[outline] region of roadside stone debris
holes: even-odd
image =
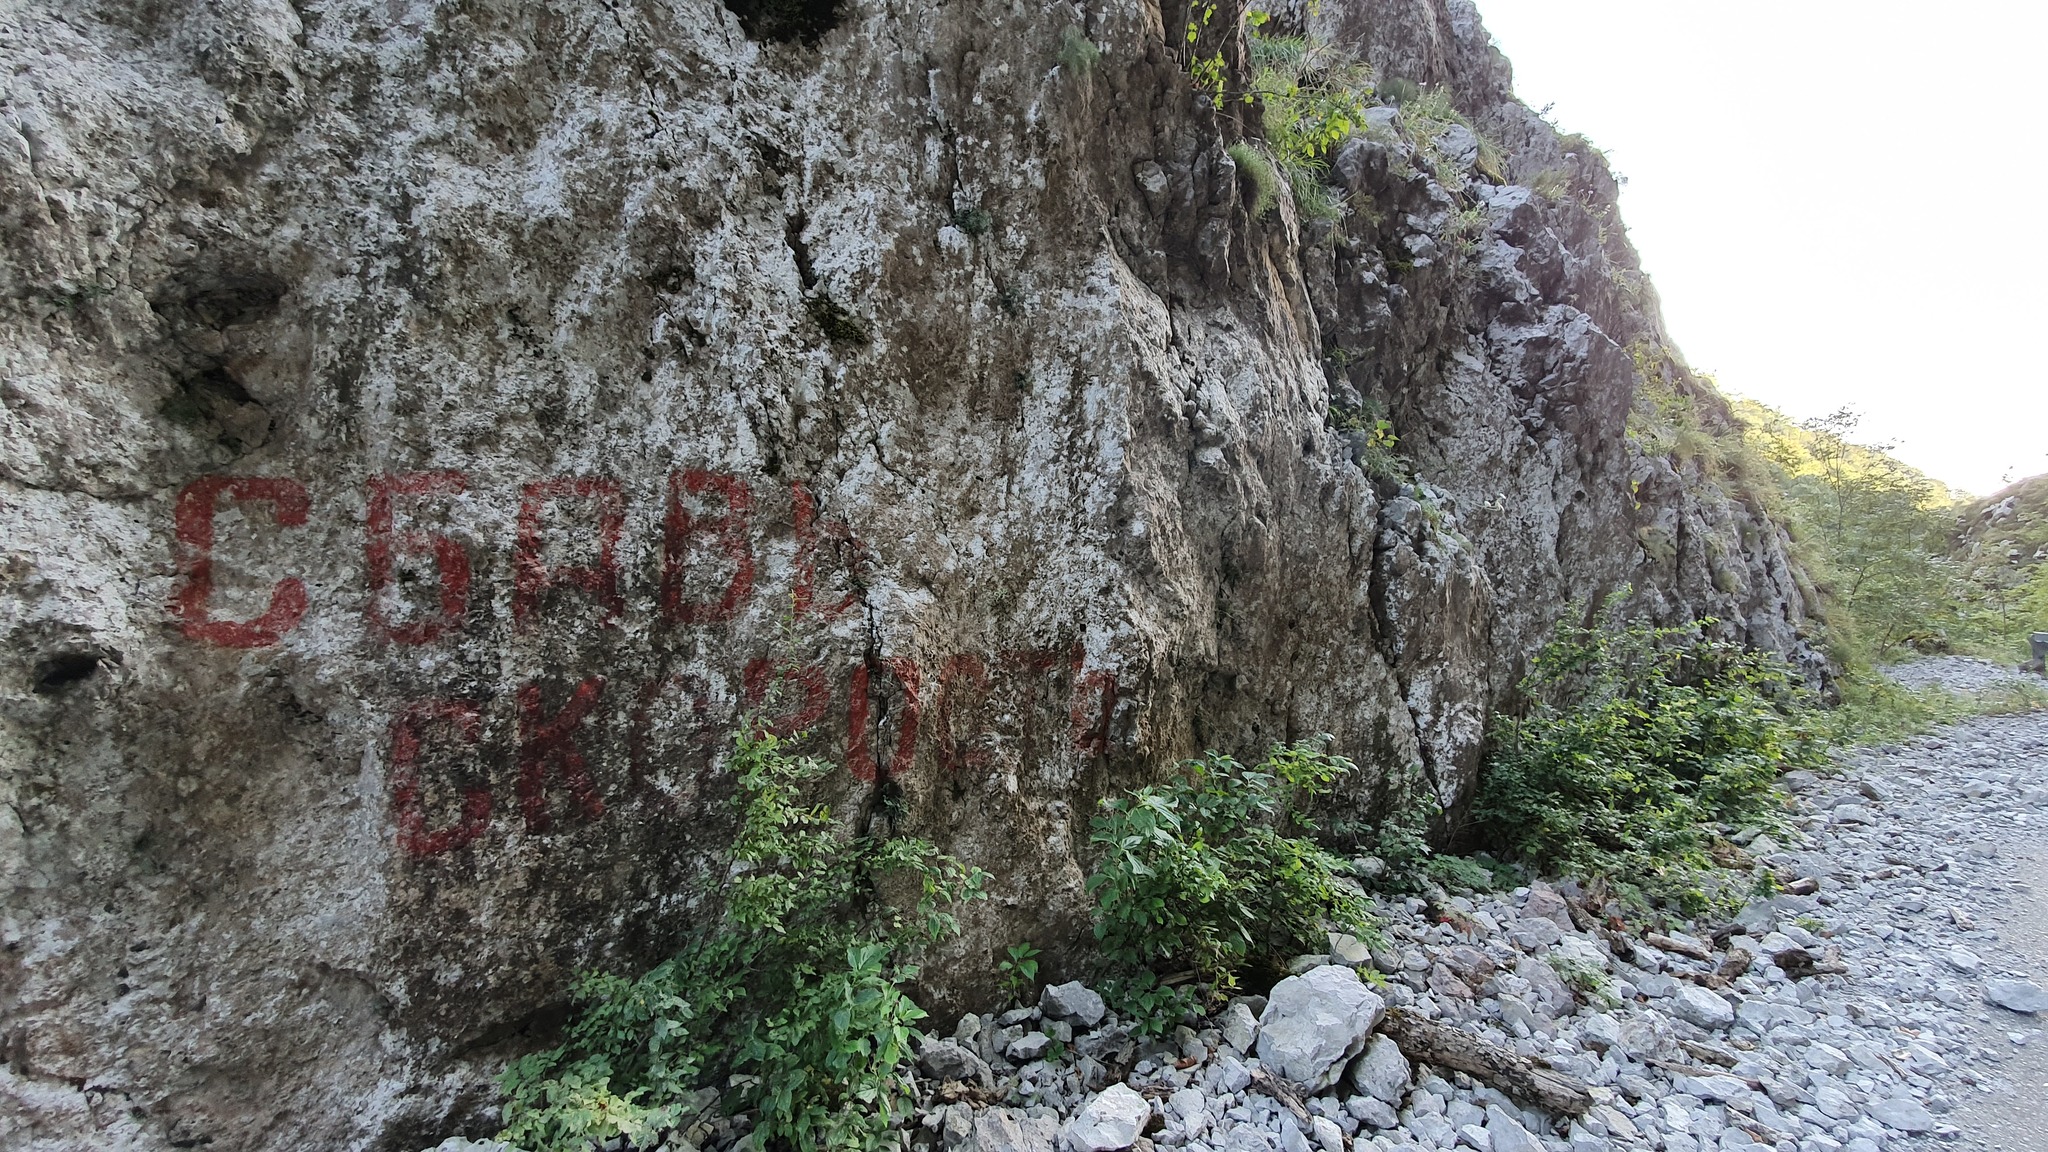
[[[1838,776],[1792,773],[1784,781],[1797,806],[1784,830],[1733,829],[1731,837],[1776,877],[1778,890],[1726,921],[1639,935],[1569,880],[1490,894],[1379,901],[1384,943],[1332,934],[1328,954],[1300,957],[1269,995],[1239,995],[1212,1017],[1149,1039],[1080,981],[1046,987],[1031,1006],[967,1017],[928,1040],[914,1073],[918,1107],[899,1135],[905,1149],[1028,1152],[1184,1149],[1190,1152],[1603,1152],[1898,1152],[1989,1147],[1951,1121],[1972,1097],[2035,1093],[2039,1086],[2008,1083],[1999,1065],[2040,1036],[2048,1005],[2048,971],[2009,950],[1992,927],[2013,889],[2008,857],[2048,825],[2048,713],[1968,722],[1929,737],[1848,755]],[[730,1148],[742,1132],[727,1120],[669,1137],[668,1148]],[[494,1146],[448,1141],[442,1152],[471,1152]]]

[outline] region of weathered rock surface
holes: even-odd
[[[8,1037],[0,1109],[38,1149],[389,1147],[490,1130],[491,1076],[507,1054],[542,1043],[576,969],[643,967],[697,921],[727,825],[720,748],[742,709],[846,766],[827,795],[851,823],[928,834],[997,876],[954,956],[925,969],[933,1004],[976,988],[998,941],[1084,939],[1081,845],[1095,800],[1185,754],[1322,734],[1371,769],[1345,801],[1366,810],[1425,789],[1453,809],[1469,796],[1487,714],[1566,606],[1628,584],[1653,615],[1718,617],[1733,636],[1797,656],[1804,601],[1777,528],[1729,487],[1630,432],[1640,383],[1690,392],[1614,212],[1612,176],[1509,97],[1508,72],[1465,0],[1325,0],[1319,17],[1390,75],[1443,86],[1504,153],[1498,174],[1474,174],[1465,137],[1419,143],[1391,107],[1332,169],[1360,210],[1333,226],[1250,216],[1221,122],[1191,93],[1159,7],[1131,0],[1091,8],[849,0],[811,44],[761,42],[714,0],[645,7],[267,1],[52,3],[0,12],[0,622],[11,658],[0,678],[0,1034]],[[1366,475],[1348,421],[1378,403],[1417,475]],[[1102,49],[1090,71],[1057,63],[1068,23]]]

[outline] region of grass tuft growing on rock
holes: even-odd
[[[1257,146],[1240,140],[1228,146],[1225,152],[1236,164],[1241,174],[1252,182],[1253,196],[1248,210],[1253,218],[1261,218],[1276,205],[1281,185],[1277,169],[1269,156]]]

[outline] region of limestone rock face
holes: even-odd
[[[716,0],[630,6],[339,0],[53,1],[0,13],[0,843],[0,1145],[45,1148],[408,1148],[491,1131],[492,1077],[506,1056],[544,1043],[577,969],[646,966],[702,916],[729,828],[721,748],[743,710],[845,767],[824,796],[856,827],[926,834],[996,875],[953,956],[927,966],[927,1003],[974,993],[1002,942],[1038,939],[1055,974],[1085,939],[1084,846],[1095,801],[1185,755],[1325,734],[1368,769],[1345,800],[1363,815],[1427,794],[1453,811],[1471,795],[1485,720],[1557,617],[1624,584],[1660,619],[1715,615],[1730,634],[1797,657],[1803,602],[1778,529],[1723,482],[1629,427],[1642,383],[1689,390],[1619,226],[1611,176],[1508,96],[1507,70],[1464,0],[1325,0],[1316,17],[1387,73],[1447,88],[1502,160],[1458,134],[1431,146],[1390,107],[1332,165],[1354,210],[1336,224],[1252,216],[1219,119],[1191,92],[1160,6],[844,1],[836,18],[746,26]],[[1384,409],[1415,474],[1366,474],[1354,415]],[[1102,49],[1091,69],[1059,63],[1068,24]]]

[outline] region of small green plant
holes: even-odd
[[[1121,1003],[1119,1011],[1162,1028],[1200,1000],[1199,991],[1173,976],[1184,973],[1213,1000],[1230,992],[1241,972],[1254,965],[1277,969],[1289,956],[1323,947],[1330,928],[1368,937],[1375,931],[1363,893],[1346,878],[1346,863],[1299,834],[1315,831],[1299,807],[1357,769],[1351,762],[1306,743],[1274,748],[1255,769],[1218,754],[1185,763],[1176,779],[1105,799],[1091,826],[1091,845],[1102,854],[1086,885],[1095,902],[1095,933],[1104,956],[1118,971],[1106,986]]]
[[[741,824],[722,875],[729,877],[720,913],[673,957],[637,979],[586,973],[573,991],[580,1008],[558,1047],[522,1057],[505,1071],[504,1140],[530,1152],[579,1152],[616,1137],[640,1148],[705,1104],[704,1089],[725,1088],[726,1104],[753,1113],[757,1146],[865,1152],[891,1145],[890,1122],[911,1100],[895,1068],[910,1056],[914,1023],[926,1015],[902,990],[918,971],[906,957],[959,931],[950,906],[979,897],[986,878],[919,839],[846,836],[825,807],[804,804],[801,794],[829,768],[817,759],[790,755],[777,738],[743,722],[731,760]]]
[[[1253,218],[1262,218],[1276,204],[1280,187],[1279,175],[1272,161],[1263,150],[1250,142],[1238,141],[1226,147],[1226,153],[1235,163],[1242,174],[1251,180],[1254,192],[1249,211]]]
[[[1101,49],[1088,38],[1082,28],[1074,24],[1068,24],[1061,31],[1061,46],[1058,56],[1060,64],[1069,74],[1083,78],[1089,76],[1101,55]]]
[[[1587,1003],[1605,1009],[1617,1008],[1622,1004],[1603,971],[1588,961],[1554,953],[1547,955],[1549,965],[1561,980]]]
[[[1020,1005],[1026,1004],[1033,989],[1039,968],[1039,951],[1027,941],[1006,948],[1006,958],[998,963],[999,975],[1007,1002]]]
[[[832,343],[863,346],[869,343],[871,338],[867,328],[849,312],[829,297],[820,293],[806,299],[806,311]]]
[[[1479,829],[1486,839],[1538,868],[1605,878],[1626,895],[1693,906],[1718,870],[1708,853],[1716,826],[1781,827],[1784,807],[1775,782],[1782,771],[1827,767],[1825,732],[1813,719],[1800,680],[1777,657],[1707,637],[1710,620],[1693,627],[1657,628],[1625,621],[1619,592],[1589,625],[1563,623],[1537,657],[1522,689],[1533,702],[1523,716],[1500,725],[1474,812]]]
[[[1378,83],[1377,90],[1379,96],[1384,103],[1399,106],[1406,105],[1420,98],[1423,90],[1413,81],[1405,78],[1393,77],[1383,79]]]
[[[1442,814],[1440,805],[1431,797],[1421,802],[1402,805],[1382,818],[1377,827],[1336,829],[1356,850],[1377,857],[1385,867],[1369,884],[1376,890],[1397,896],[1426,893],[1432,884],[1452,890],[1491,891],[1500,881],[1494,869],[1476,859],[1438,852],[1428,841],[1430,822]]]
[[[1531,178],[1530,185],[1531,189],[1545,200],[1554,203],[1561,201],[1569,194],[1570,182],[1568,174],[1562,170],[1553,168],[1542,171]]]
[[[962,232],[971,237],[979,238],[988,234],[993,228],[993,217],[977,205],[955,210],[952,217],[953,223]]]
[[[1347,208],[1347,199],[1341,191],[1324,183],[1320,173],[1304,173],[1300,179],[1292,181],[1290,185],[1300,217],[1304,221],[1334,221],[1342,219]]]
[[[1400,439],[1384,409],[1376,400],[1369,400],[1355,407],[1332,407],[1330,419],[1333,425],[1349,439],[1362,469],[1374,479],[1401,482],[1412,472],[1412,464],[1398,452]]]

